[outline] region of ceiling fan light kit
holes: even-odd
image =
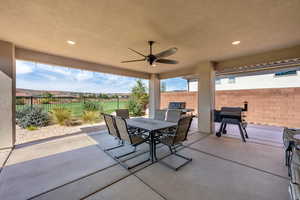
[[[169,49],[161,52],[157,54],[153,54],[152,51],[152,45],[156,42],[152,41],[148,41],[150,51],[149,55],[145,55],[133,49],[130,48],[128,49],[143,57],[142,59],[137,59],[133,60],[123,61],[121,63],[137,62],[144,61],[148,62],[150,65],[151,66],[155,67],[156,65],[156,63],[171,64],[178,64],[179,62],[175,60],[167,59],[164,58],[172,55],[176,53],[178,49],[175,47]]]

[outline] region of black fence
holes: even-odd
[[[127,108],[128,98],[107,98],[85,97],[36,97],[32,96],[26,97],[22,96],[17,96],[16,99],[16,109],[17,111],[28,107],[32,108],[33,106],[37,105],[41,107],[46,111],[48,112],[52,110],[53,108],[58,107],[63,107],[67,108],[71,110],[73,116],[79,116],[82,114],[83,110],[83,106],[85,102],[94,102],[102,106],[104,112],[109,113],[110,113],[120,108]]]

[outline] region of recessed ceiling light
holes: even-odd
[[[232,45],[236,45],[240,44],[240,41],[234,41],[233,40]]]
[[[67,40],[67,43],[71,45],[75,45],[76,43],[76,42],[71,40]]]

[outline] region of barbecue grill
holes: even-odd
[[[215,122],[221,122],[221,125],[219,130],[216,134],[216,136],[221,137],[222,134],[226,134],[227,132],[226,128],[227,124],[233,124],[238,125],[241,137],[244,143],[245,142],[246,142],[245,138],[248,138],[248,135],[246,130],[247,124],[248,123],[244,120],[245,114],[244,116],[244,112],[247,112],[248,108],[248,103],[246,102],[244,102],[244,108],[238,107],[222,107],[221,110],[215,110]]]
[[[193,112],[195,110],[193,109],[186,108],[186,102],[169,102],[168,108],[165,110],[179,110],[184,114],[189,112]]]

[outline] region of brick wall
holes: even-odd
[[[249,123],[271,125],[280,126],[284,126],[296,128],[300,128],[300,88],[277,88],[273,89],[266,89],[244,90],[216,91],[216,109],[219,109],[223,106],[243,106],[243,101],[248,101],[248,107],[247,118],[246,118]],[[184,101],[187,103],[187,107],[197,109],[197,92],[166,92],[161,94],[161,107],[165,109],[170,101]]]

